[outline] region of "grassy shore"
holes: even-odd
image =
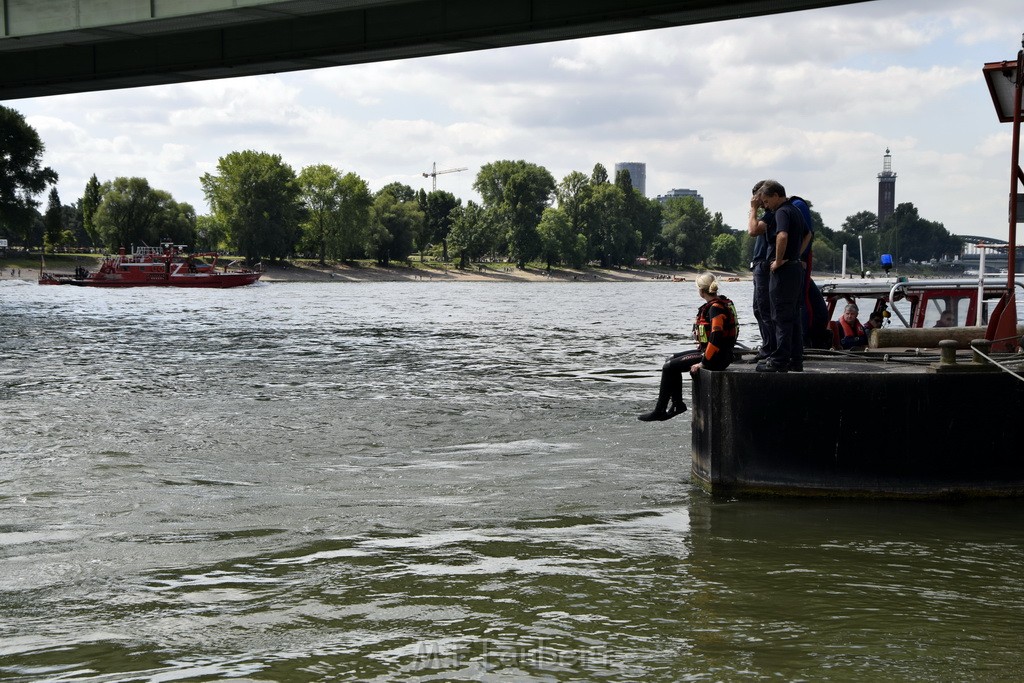
[[[393,264],[385,268],[372,261],[360,261],[322,265],[314,260],[294,260],[285,262],[264,264],[263,282],[308,282],[465,281],[494,282],[616,282],[693,280],[701,270],[686,268],[675,269],[654,267],[638,268],[603,268],[589,267],[581,269],[557,268],[548,269],[543,264],[530,264],[524,269],[519,269],[508,263],[475,263],[464,269],[433,261]],[[0,257],[0,279],[37,280],[40,268],[39,256]],[[45,256],[46,271],[54,273],[73,273],[78,265],[94,271],[102,260],[101,256],[89,254],[59,254]],[[711,271],[723,278],[749,278],[749,273],[739,272]],[[221,257],[221,263],[229,262],[230,258]]]

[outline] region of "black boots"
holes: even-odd
[[[663,421],[668,420],[686,411],[688,407],[683,403],[674,404],[666,410],[655,409],[654,411],[647,413],[638,416],[638,420],[647,422],[654,421]]]

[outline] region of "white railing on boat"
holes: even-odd
[[[910,328],[910,324],[905,318],[899,309],[894,304],[897,291],[904,290],[952,289],[957,290],[977,290],[976,298],[977,314],[980,318],[982,314],[981,307],[990,301],[984,298],[985,289],[1006,289],[1006,276],[987,276],[975,278],[924,279],[905,281],[899,281],[893,284],[889,292],[890,307],[905,325]],[[1024,282],[1015,279],[1015,285],[1024,291]]]

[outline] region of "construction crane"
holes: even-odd
[[[423,177],[431,177],[433,182],[432,188],[433,192],[437,190],[436,181],[437,175],[465,171],[469,169],[465,167],[448,169],[439,171],[436,168],[436,162],[434,162],[432,166],[432,171],[422,173]]]

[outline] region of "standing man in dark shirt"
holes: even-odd
[[[751,265],[753,284],[753,311],[762,340],[761,346],[757,359],[759,361],[767,359],[771,354],[775,343],[774,327],[771,320],[771,311],[768,291],[770,279],[768,256],[768,246],[766,234],[769,222],[774,224],[774,215],[770,212],[757,213],[763,208],[759,192],[765,181],[761,180],[753,187],[748,220],[748,234],[755,237]]]
[[[803,289],[804,274],[800,259],[804,238],[807,230],[803,216],[787,197],[784,187],[776,181],[768,180],[763,183],[760,192],[761,202],[764,208],[774,214],[774,226],[769,226],[766,235],[768,242],[768,261],[771,274],[769,282],[769,296],[775,336],[775,344],[771,356],[757,365],[756,371],[773,372],[802,371],[803,343],[800,316],[800,300]]]

